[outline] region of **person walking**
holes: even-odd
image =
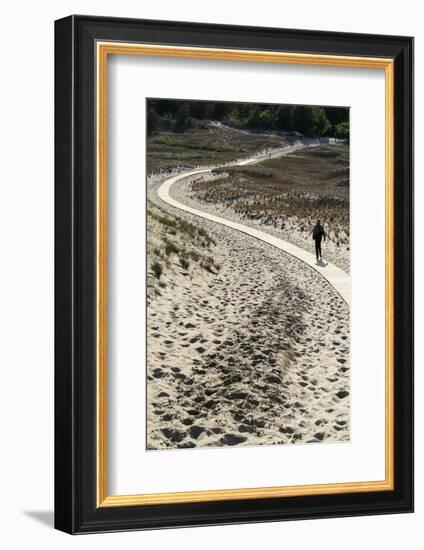
[[[318,219],[315,226],[314,225],[312,237],[315,242],[315,250],[316,254],[317,262],[321,260],[322,260],[321,244],[322,238],[325,242],[325,232],[323,227],[321,224],[320,220]]]

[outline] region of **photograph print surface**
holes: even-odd
[[[300,444],[348,441],[350,437],[349,287],[350,283],[349,170],[349,108],[338,107],[162,99],[147,99],[147,261],[147,450],[262,445]]]

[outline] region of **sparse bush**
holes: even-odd
[[[213,266],[213,264],[207,263],[201,263],[200,266],[207,271],[212,274],[216,274],[215,273],[212,268]]]
[[[160,279],[161,275],[162,275],[163,271],[162,265],[157,261],[156,261],[152,263],[151,268],[154,274],[157,279]]]
[[[207,271],[212,274],[216,274],[219,270],[220,266],[216,264],[215,263],[213,258],[208,256],[207,258],[206,256],[202,258],[202,260],[200,266]]]
[[[169,256],[173,253],[178,255],[179,249],[174,243],[170,241],[166,241],[165,248],[165,253],[168,257]]]
[[[184,258],[180,258],[180,263],[181,267],[185,270],[188,270],[189,266],[189,264],[188,260]]]

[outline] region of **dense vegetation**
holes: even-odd
[[[184,132],[191,128],[202,127],[203,121],[212,120],[224,123],[237,128],[255,130],[295,131],[307,136],[333,136],[343,139],[349,139],[349,108],[296,105],[289,105],[225,102],[175,100],[167,99],[149,99],[147,107],[148,123],[148,135],[150,136],[161,130],[170,130],[176,132]]]

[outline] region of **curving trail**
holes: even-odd
[[[260,155],[235,162],[230,164],[194,170],[170,177],[161,184],[158,190],[158,195],[160,199],[171,206],[216,223],[221,224],[256,238],[265,242],[300,260],[319,273],[339,294],[348,305],[350,305],[350,276],[345,272],[333,264],[324,262],[317,263],[315,255],[289,242],[254,228],[222,218],[200,210],[195,209],[177,201],[170,194],[170,190],[173,184],[180,180],[197,175],[204,174],[211,172],[214,168],[230,166],[241,166],[258,163],[270,157],[269,155]],[[304,144],[296,144],[291,146],[287,146],[279,150],[272,153],[272,158],[283,156],[291,152],[304,148]],[[313,243],[311,238],[311,249]]]

